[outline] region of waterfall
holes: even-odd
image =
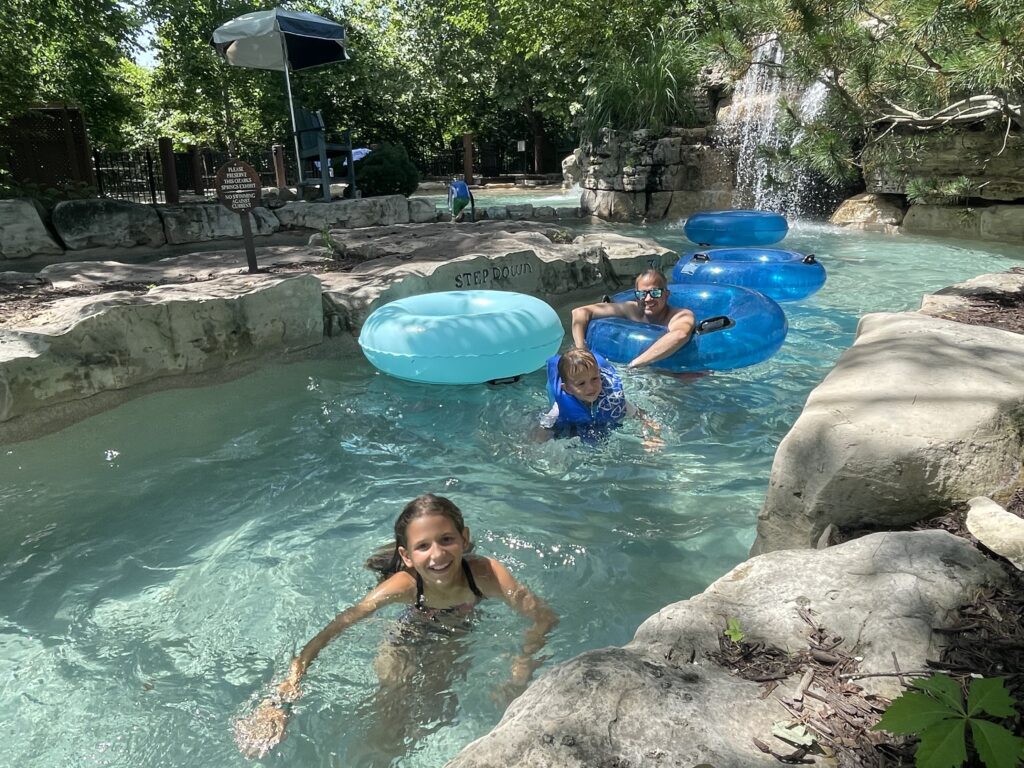
[[[788,139],[775,128],[780,114],[779,101],[784,98],[795,104],[801,121],[811,120],[822,111],[827,93],[826,85],[817,81],[804,91],[783,76],[784,51],[776,40],[768,39],[754,48],[752,65],[734,87],[731,109],[721,123],[723,142],[737,147],[735,206],[778,211],[793,219],[810,212],[813,181],[805,172],[796,172],[784,180],[773,176],[770,158],[764,156],[761,147],[777,151]],[[798,132],[792,139],[793,143],[799,143],[802,132]]]

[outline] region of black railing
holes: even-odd
[[[97,190],[100,196],[139,203],[153,204],[166,202],[164,174],[158,153],[154,147],[130,152],[93,152],[93,159]],[[217,169],[231,157],[225,150],[204,149],[198,151],[195,156],[190,152],[174,152],[174,171],[180,195],[215,196],[214,183]],[[268,148],[267,152],[243,153],[234,157],[245,161],[255,168],[265,186],[275,186],[272,153]],[[294,162],[289,162],[291,177],[295,177]]]
[[[93,159],[97,190],[100,196],[140,203],[155,203],[163,201],[163,180],[158,180],[154,162],[155,150],[145,149],[133,152],[93,152]]]

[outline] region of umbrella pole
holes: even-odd
[[[286,54],[285,59],[285,70],[286,88],[288,99],[293,135],[297,166],[299,194],[301,195],[302,191],[301,188],[303,180],[302,163],[300,154],[299,139],[297,129],[292,93],[290,83],[290,69]]]

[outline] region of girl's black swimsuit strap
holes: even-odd
[[[484,598],[483,594],[476,584],[473,576],[471,567],[466,559],[462,559],[462,569],[467,581],[469,587],[474,595],[479,598]],[[415,571],[416,589],[416,598],[415,605],[420,608],[424,608],[424,587],[421,575]]]

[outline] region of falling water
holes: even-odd
[[[738,147],[735,206],[782,212],[793,218],[809,213],[809,190],[812,180],[804,171],[797,171],[784,181],[773,175],[769,158],[760,151],[762,147],[778,151],[787,139],[775,128],[780,112],[779,101],[783,98],[796,104],[801,122],[813,119],[822,111],[827,93],[827,86],[817,81],[805,91],[783,77],[784,51],[776,40],[772,39],[761,44],[754,50],[753,61],[743,78],[737,82],[732,99],[732,109],[721,125],[725,142]],[[793,143],[800,142],[802,131],[793,136]]]

